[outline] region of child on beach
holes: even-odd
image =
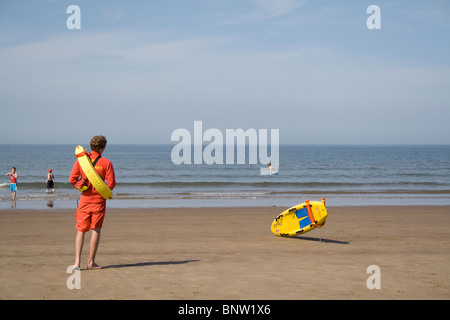
[[[52,189],[52,192],[55,192],[54,183],[54,181],[53,181],[55,178],[52,172],[52,169],[49,169],[48,172],[46,183],[46,192],[49,192],[49,189]]]
[[[17,187],[17,180],[18,176],[16,172],[16,168],[14,167],[13,166],[11,172],[7,173],[6,176],[10,176],[10,190],[12,194],[12,198],[14,201],[16,197]]]
[[[80,201],[76,213],[76,225],[75,227],[78,231],[76,237],[75,247],[76,255],[74,266],[80,268],[81,257],[85,233],[92,229],[92,234],[90,244],[89,260],[87,266],[87,270],[92,270],[101,269],[102,267],[95,263],[96,254],[100,240],[100,235],[106,208],[106,201],[89,182],[87,190],[83,191],[80,197]],[[90,142],[91,151],[88,155],[92,161],[98,158],[95,168],[100,177],[105,180],[108,187],[112,190],[115,186],[115,173],[111,161],[101,156],[106,147],[107,141],[104,136],[94,136]],[[75,186],[79,180],[86,178],[78,161],[76,160],[69,178],[69,182]]]

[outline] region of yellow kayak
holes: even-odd
[[[323,197],[321,201],[311,201],[307,200],[303,203],[297,205],[286,210],[276,217],[271,226],[271,231],[276,235],[282,237],[290,237],[306,233],[316,228],[321,227],[326,223],[327,213],[325,205],[325,200]]]

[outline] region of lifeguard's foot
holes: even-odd
[[[104,268],[100,266],[95,263],[92,264],[87,266],[87,269],[90,270],[98,270]]]

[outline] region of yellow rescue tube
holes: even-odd
[[[327,217],[327,213],[325,205],[325,200],[323,197],[321,201],[311,201],[306,200],[305,202],[297,205],[286,210],[276,217],[272,223],[271,230],[275,235],[282,237],[291,237],[306,233],[316,228],[321,227],[325,224]]]
[[[79,145],[75,148],[75,154],[82,169],[84,173],[90,182],[93,186],[99,193],[104,199],[112,199],[112,191],[105,183],[99,175],[95,169],[93,165],[91,160],[87,154],[85,148]]]

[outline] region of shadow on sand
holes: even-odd
[[[346,241],[342,241],[329,239],[319,238],[309,237],[296,236],[292,237],[289,238],[293,239],[302,240],[311,241],[328,243],[337,244],[350,244],[350,242]]]
[[[128,264],[124,264],[112,265],[104,266],[103,269],[117,268],[136,267],[141,267],[159,265],[172,265],[183,264],[201,261],[199,260],[182,260],[180,261],[159,261],[147,262],[143,262]]]

